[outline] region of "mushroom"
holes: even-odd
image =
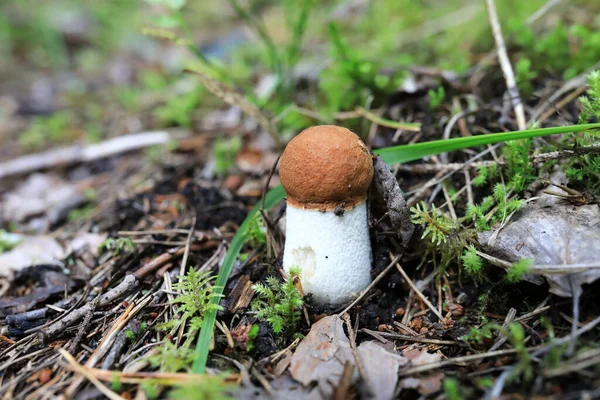
[[[284,151],[280,163],[280,178],[287,195],[286,240],[282,265],[287,273],[293,265],[302,269],[301,281],[304,293],[312,293],[315,303],[336,305],[348,301],[370,284],[372,257],[367,215],[367,193],[373,177],[373,162],[369,150],[356,134],[343,127],[325,125],[308,128],[291,140]]]

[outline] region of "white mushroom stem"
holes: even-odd
[[[301,209],[288,204],[286,222],[286,241],[283,260],[284,271],[288,272],[295,265],[301,269],[301,283],[305,294],[312,293],[315,303],[326,304],[340,304],[350,300],[368,286],[371,280],[370,273],[372,257],[367,218],[366,202],[362,202],[352,209],[339,216],[333,211],[322,212],[317,210]]]

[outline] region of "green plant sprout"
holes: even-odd
[[[191,267],[188,272],[179,282],[173,283],[172,288],[179,293],[172,301],[171,304],[177,304],[176,312],[179,316],[157,326],[157,329],[164,330],[178,329],[183,323],[189,323],[190,327],[188,334],[188,339],[183,347],[188,347],[195,334],[202,326],[205,315],[211,311],[217,311],[222,309],[217,300],[221,298],[221,294],[215,293],[214,288],[210,284],[215,278],[212,276],[210,271],[202,272],[197,272]]]
[[[509,198],[510,193],[507,187],[503,183],[498,183],[493,187],[493,196],[486,196],[479,205],[472,204],[468,204],[465,217],[473,221],[477,230],[482,231],[489,230],[494,224],[503,222],[511,214],[521,209],[526,204],[526,200],[515,198]]]
[[[108,251],[113,253],[114,256],[122,252],[127,252],[135,250],[135,245],[132,239],[119,237],[120,238],[113,238],[109,237],[102,242],[99,247],[100,251]]]
[[[253,301],[251,307],[257,319],[268,322],[272,328],[274,333],[278,334],[283,333],[286,338],[294,336],[301,317],[301,308],[303,304],[302,296],[293,282],[300,277],[301,272],[298,267],[292,267],[285,282],[280,282],[274,277],[268,277],[265,284],[257,283],[252,286],[256,293],[256,297]]]
[[[444,393],[445,393],[448,400],[461,400],[465,398],[461,392],[461,388],[459,383],[457,379],[449,377],[444,379],[443,384]]]
[[[533,260],[525,258],[524,259],[520,259],[516,262],[512,264],[512,268],[508,269],[506,277],[509,282],[513,283],[520,282],[533,264]]]
[[[16,246],[22,241],[22,237],[20,235],[8,232],[0,229],[0,254],[6,251],[10,250]]]
[[[242,146],[242,141],[240,136],[234,136],[229,139],[226,139],[219,137],[215,140],[213,151],[215,159],[216,167],[217,172],[222,175],[225,175],[235,164],[236,157]]]
[[[233,395],[238,388],[237,386],[227,382],[227,374],[223,373],[218,375],[205,375],[200,378],[196,378],[187,383],[182,384],[175,387],[168,393],[168,398],[172,400],[186,399],[187,400],[232,400],[234,399]]]
[[[441,212],[440,213],[433,204],[431,210],[428,210],[427,205],[423,202],[411,208],[412,217],[411,218],[411,222],[415,224],[425,224],[425,229],[420,239],[430,238],[431,242],[438,245],[443,242],[447,242],[449,236],[453,230],[457,228],[457,223],[449,218],[445,217]]]
[[[157,347],[157,353],[147,358],[148,362],[154,367],[159,369],[164,372],[176,372],[187,369],[192,364],[194,357],[194,351],[188,347],[184,346],[179,346],[166,339],[163,344]]]
[[[483,260],[477,253],[477,249],[473,245],[469,245],[464,251],[461,257],[461,261],[464,269],[468,274],[476,279],[480,279],[482,275],[483,271]]]
[[[436,90],[431,89],[428,91],[429,101],[429,107],[430,111],[435,111],[441,104],[444,99],[445,95],[445,90],[443,86],[441,86]]]

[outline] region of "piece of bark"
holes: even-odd
[[[247,275],[242,275],[230,293],[228,297],[228,304],[227,308],[233,313],[246,308],[250,303],[254,295],[254,290],[252,287],[253,283]]]
[[[395,230],[402,241],[402,245],[406,247],[410,241],[415,228],[410,219],[410,212],[402,193],[396,178],[386,163],[378,155],[374,162],[374,174],[375,172],[374,186],[377,192],[384,201],[387,209],[387,214],[393,230]]]

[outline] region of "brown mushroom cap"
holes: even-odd
[[[329,125],[307,128],[290,141],[283,153],[280,163],[280,175],[281,181],[287,193],[288,204],[298,208],[330,211],[341,205],[347,211],[366,200],[367,192],[373,177],[373,162],[369,150],[356,134],[346,128]]]

